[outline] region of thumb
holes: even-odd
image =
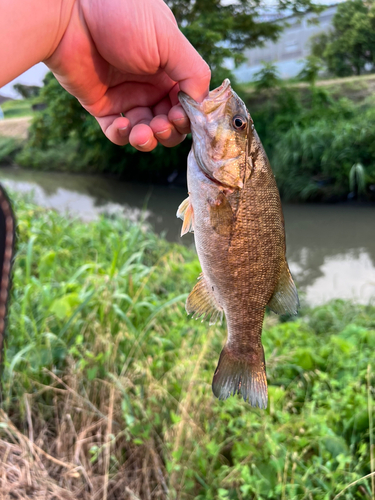
[[[200,102],[208,95],[211,76],[211,72],[208,65],[178,28],[174,20],[169,17],[167,21],[167,26],[163,23],[163,31],[158,37],[158,41],[161,66],[170,78],[179,84],[179,88],[195,100]]]

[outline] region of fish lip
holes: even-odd
[[[184,92],[180,91],[178,94],[178,98],[183,108],[187,114],[189,118],[190,119],[191,119],[193,111],[194,110],[198,110],[200,105],[200,104]]]
[[[208,96],[207,100],[211,100],[216,99],[226,92],[230,86],[231,84],[229,79],[227,77],[220,86],[213,90],[209,92],[209,96]]]
[[[197,111],[202,111],[202,106],[203,102],[207,101],[216,100],[220,98],[227,91],[231,84],[229,79],[225,79],[221,85],[217,88],[209,92],[209,95],[200,103],[196,101],[186,93],[181,90],[178,94],[178,98],[183,108],[188,115],[190,119],[195,109]]]

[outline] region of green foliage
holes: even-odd
[[[375,71],[375,4],[373,0],[366,2],[362,0],[350,0],[345,2],[338,4],[337,9],[332,21],[333,29],[330,33],[324,33],[315,38],[313,45],[313,54],[323,59],[331,73],[338,76],[346,76],[354,74],[358,75],[362,74],[367,63],[372,66],[372,71]]]
[[[366,113],[362,113],[348,121],[341,117],[334,122],[334,128],[331,120],[322,119],[307,127],[296,125],[292,128],[277,142],[272,159],[275,173],[281,193],[285,199],[338,199],[345,198],[351,189],[349,185],[350,172],[354,162],[361,162],[366,169],[366,183],[375,183],[375,114],[373,109]]]
[[[207,62],[210,66],[213,74],[212,83],[212,88],[218,87],[225,77],[233,77],[225,66],[225,58],[233,58],[236,64],[242,62],[244,49],[262,45],[268,40],[276,40],[283,28],[282,24],[259,20],[259,11],[263,5],[261,0],[256,0],[252,2],[245,0],[238,2],[221,2],[217,0],[166,0],[184,34]],[[300,13],[312,10],[319,11],[319,7],[314,5],[310,0],[293,0],[286,3],[279,0],[274,7],[281,12],[289,8],[295,13]]]
[[[124,220],[103,218],[96,222],[84,224],[19,201],[17,205],[19,242],[15,267],[4,377],[5,408],[22,430],[25,420],[20,403],[28,392],[34,426],[39,419],[42,423],[43,443],[61,431],[56,427],[57,411],[65,415],[68,401],[78,397],[68,416],[75,421],[74,436],[88,436],[87,431],[79,427],[89,413],[97,416],[98,425],[107,418],[100,401],[109,386],[116,392],[112,445],[110,481],[115,481],[138,453],[142,458],[138,467],[130,470],[141,485],[146,456],[159,456],[159,485],[164,479],[169,492],[161,498],[202,499],[330,500],[350,483],[370,472],[370,443],[369,404],[373,395],[374,376],[368,378],[368,368],[373,372],[373,354],[375,346],[375,308],[354,305],[338,301],[311,310],[294,320],[281,323],[272,315],[266,317],[263,339],[266,354],[269,385],[269,408],[265,411],[254,410],[236,396],[222,402],[214,399],[211,392],[211,380],[226,333],[224,327],[212,327],[187,319],[183,304],[199,273],[199,263],[191,251],[158,238],[142,223],[134,224]],[[81,448],[79,461],[102,464],[103,447],[95,442],[90,448]],[[363,480],[360,487],[349,488],[343,498],[360,500],[371,494],[371,480]],[[53,403],[65,393],[67,402],[59,407]],[[49,453],[56,453],[65,443],[60,441]],[[63,442],[71,440],[67,426]],[[75,410],[84,403],[86,410]],[[97,427],[91,432],[95,439]]]
[[[365,193],[366,187],[366,175],[364,167],[359,163],[355,163],[352,167],[349,173],[349,181],[350,191],[355,193],[356,189],[359,195]]]
[[[253,81],[254,85],[257,90],[261,90],[275,88],[281,84],[281,80],[277,68],[274,64],[270,63],[263,63],[262,69],[255,73]]]
[[[19,151],[20,147],[20,142],[13,138],[0,136],[0,164],[5,164],[12,163],[15,155]]]
[[[248,97],[247,104],[254,120],[255,126],[268,154],[282,197],[288,200],[336,200],[345,199],[350,192],[349,173],[354,163],[360,162],[366,170],[365,185],[375,183],[375,142],[374,130],[375,108],[371,106],[359,108],[345,98],[334,99],[331,93],[321,87],[315,86],[305,88],[303,93],[298,93],[291,87],[282,87],[265,101],[261,101],[262,95],[258,93]]]
[[[297,79],[307,82],[311,85],[314,85],[317,79],[319,72],[322,68],[322,63],[320,58],[313,55],[308,55],[305,60],[304,66],[301,71],[297,76]]]

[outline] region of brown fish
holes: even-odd
[[[210,92],[208,97],[200,104],[181,91],[179,99],[191,122],[193,145],[188,158],[188,188],[189,196],[179,207],[177,216],[184,220],[182,234],[194,230],[195,243],[202,270],[199,280],[187,299],[186,310],[196,318],[210,319],[210,325],[220,320],[225,312],[228,330],[228,339],[222,351],[213,379],[212,387],[214,395],[222,400],[238,392],[253,406],[266,409],[268,398],[264,351],[261,341],[262,325],[266,306],[278,314],[296,314],[299,305],[298,296],[285,256],[285,237],[284,222],[278,189],[265,152],[254,128],[252,119],[243,102],[231,88],[229,80],[225,80],[220,87]]]

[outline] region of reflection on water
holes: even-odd
[[[319,205],[285,205],[284,210],[287,238],[287,254],[291,270],[296,280],[299,291],[303,293],[308,304],[319,304],[333,298],[351,298],[367,304],[375,295],[375,206]],[[194,242],[191,234],[180,239],[181,222],[175,215],[178,206],[187,195],[186,189],[125,183],[114,180],[97,177],[57,173],[34,172],[8,168],[0,170],[0,180],[7,188],[24,193],[34,191],[35,201],[40,205],[79,216],[85,220],[93,219],[103,212],[120,212],[136,221],[142,216],[147,218],[157,232],[162,233],[171,241],[178,241],[190,245]]]
[[[351,298],[367,304],[375,295],[375,206],[325,205],[284,205],[287,240],[287,253],[290,266],[298,284],[298,289],[305,291],[307,303],[314,304],[322,303],[332,298]]]

